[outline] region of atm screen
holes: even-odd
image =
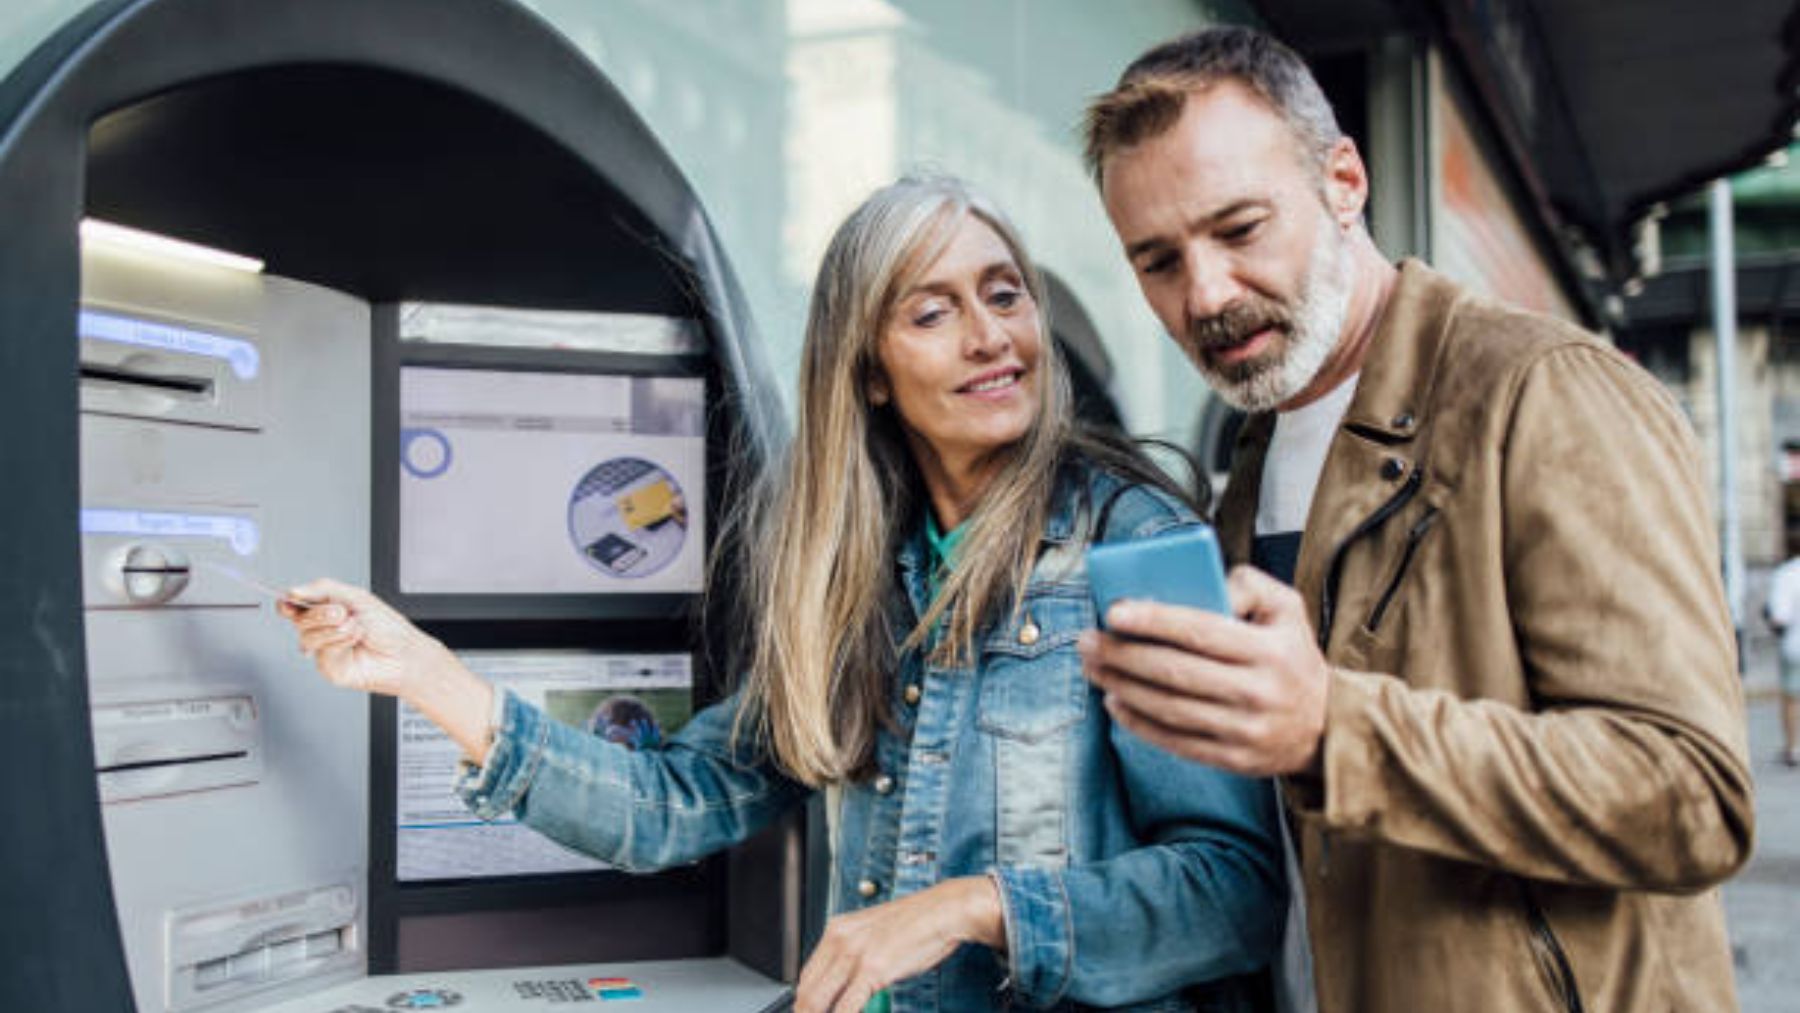
[[[596,871],[608,868],[604,863],[566,849],[508,817],[488,824],[473,817],[453,792],[460,749],[419,712],[401,704],[397,714],[395,871],[398,881],[413,882]],[[624,654],[566,650],[515,651],[467,650],[457,656],[475,672],[544,710],[551,718],[633,749],[655,746],[674,734],[692,714],[692,666],[689,654]]]
[[[405,594],[693,593],[702,588],[705,548],[705,396],[702,378],[405,366],[400,377],[398,585]]]

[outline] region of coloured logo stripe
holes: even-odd
[[[644,992],[628,978],[598,977],[589,979],[588,984],[598,999],[605,1001],[637,1000],[643,998]]]

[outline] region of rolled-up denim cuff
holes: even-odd
[[[1026,1005],[1046,1008],[1059,1002],[1068,988],[1073,966],[1073,937],[1069,904],[1060,872],[1032,866],[1005,866],[989,873],[999,886],[1005,922],[1010,978],[1015,996]]]
[[[541,762],[549,730],[547,717],[539,710],[526,704],[508,690],[497,689],[493,740],[482,765],[461,764],[454,787],[457,794],[474,815],[483,820],[495,820],[514,810],[528,791]]]

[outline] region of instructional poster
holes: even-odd
[[[593,871],[609,868],[605,863],[566,849],[508,816],[488,824],[475,818],[453,791],[461,750],[421,713],[402,703],[397,712],[396,877],[402,882]],[[660,744],[686,723],[692,712],[692,660],[688,654],[610,654],[582,651],[462,651],[457,655],[471,670],[546,712],[551,718],[630,749],[646,749]]]
[[[406,367],[401,375],[399,586],[408,594],[689,593],[701,590],[704,569],[705,387],[701,378],[635,376]]]

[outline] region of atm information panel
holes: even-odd
[[[704,588],[709,540],[710,473],[716,466],[709,409],[714,363],[692,349],[699,327],[689,320],[591,312],[389,304],[375,308],[375,587],[416,621],[596,620],[681,617]]]
[[[650,747],[672,734],[714,695],[693,618],[705,586],[721,452],[712,364],[695,321],[599,312],[407,303],[375,307],[373,588],[485,677],[557,720],[634,749]],[[379,974],[488,966],[708,956],[723,951],[725,860],[711,859],[649,876],[630,875],[547,839],[510,816],[486,823],[471,815],[453,790],[461,751],[420,714],[389,700],[377,700],[371,718],[370,962]]]
[[[563,847],[509,817],[486,823],[472,816],[452,790],[461,750],[440,730],[411,706],[401,705],[397,717],[395,844],[397,880],[408,883],[602,871],[607,864]],[[472,670],[558,720],[629,748],[653,748],[678,731],[692,714],[692,663],[689,654],[614,654],[576,650],[515,651],[471,649],[458,655]]]
[[[700,377],[405,367],[400,374],[399,589],[406,594],[591,594],[694,593],[701,590],[705,551],[705,385]]]

